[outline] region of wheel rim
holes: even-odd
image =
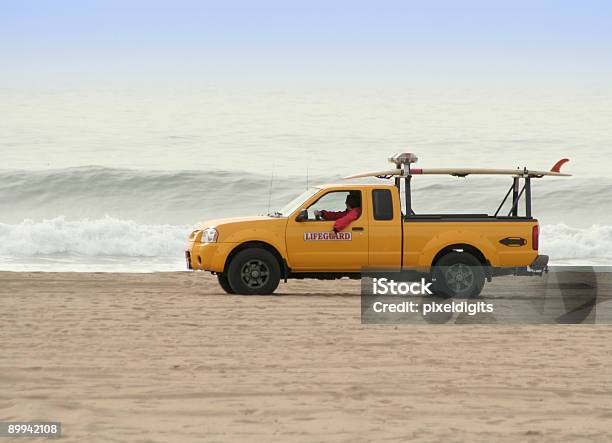
[[[263,287],[269,280],[270,271],[266,263],[258,259],[254,259],[246,262],[241,269],[241,278],[244,284],[250,288],[254,289]]]
[[[473,286],[475,278],[474,272],[471,267],[462,263],[458,263],[448,267],[448,268],[445,272],[445,278],[447,286],[456,293],[461,293]]]

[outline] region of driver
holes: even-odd
[[[336,211],[316,210],[314,213],[315,216],[319,216],[326,220],[335,220],[333,231],[337,233],[343,230],[353,221],[359,218],[361,214],[361,202],[360,195],[356,193],[350,193],[347,197],[345,202],[347,210],[343,211]]]

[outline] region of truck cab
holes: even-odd
[[[398,195],[394,187],[382,185],[376,186],[361,185],[331,184],[316,188],[314,193],[300,206],[295,217],[288,215],[285,236],[288,261],[295,272],[335,272],[358,273],[365,267],[378,265],[390,268],[400,268],[402,259],[401,242],[401,213]],[[343,211],[345,198],[348,194],[359,195],[361,202],[361,215],[342,231],[337,233],[332,232],[334,221],[319,220],[313,215],[316,210]]]
[[[276,289],[281,279],[296,278],[315,278],[326,279],[348,277],[359,278],[363,269],[391,271],[410,270],[420,273],[435,282],[438,294],[446,296],[478,296],[486,280],[498,274],[540,272],[545,269],[549,257],[538,255],[539,224],[531,215],[530,178],[538,176],[526,170],[521,176],[515,169],[512,185],[496,214],[417,214],[412,210],[410,184],[411,174],[399,168],[394,184],[363,184],[346,182],[322,185],[308,190],[290,202],[282,209],[267,216],[211,220],[190,234],[186,253],[188,269],[214,272],[225,292],[244,294],[270,294]],[[323,210],[342,211],[348,194],[359,194],[362,214],[339,233],[333,231],[334,222],[315,217],[315,211]],[[511,193],[510,210],[507,215],[500,215],[500,210]],[[518,201],[523,194],[526,200],[524,216],[518,214]],[[403,200],[400,183],[401,177],[405,180]],[[521,191],[518,184],[520,177],[526,180]]]

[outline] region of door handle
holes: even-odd
[[[354,227],[353,226],[352,231],[364,231],[364,228],[362,227]]]

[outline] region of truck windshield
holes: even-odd
[[[292,213],[317,192],[320,190],[317,188],[310,188],[292,200],[282,208],[268,215],[275,217],[286,217]]]

